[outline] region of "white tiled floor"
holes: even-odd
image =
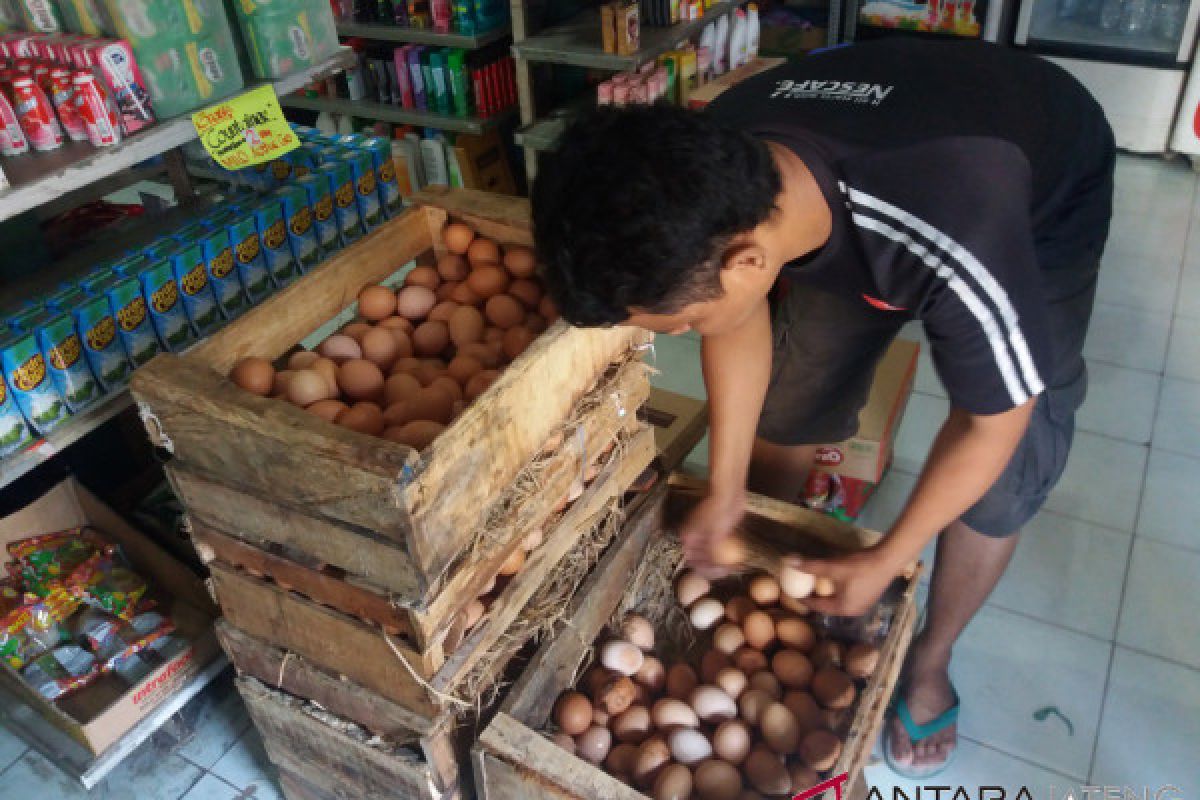
[[[932,782],[942,786],[1003,786],[1012,794],[1023,785],[1036,800],[1063,800],[1064,787],[1084,782],[1133,787],[1138,794],[1171,783],[1182,790],[1170,800],[1190,800],[1200,795],[1200,469],[1200,206],[1195,175],[1183,164],[1123,156],[1118,163],[1117,211],[1086,351],[1091,371],[1091,395],[1081,413],[1069,467],[1042,514],[1030,524],[1009,572],[957,647],[953,675],[963,700],[961,753],[952,768]],[[175,730],[158,734],[91,793],[84,792],[10,734],[0,728],[0,800],[101,797],[147,800],[274,800],[281,796],[257,735],[226,678],[187,708]],[[885,531],[906,498],[948,404],[925,355],[896,445],[895,467],[872,499],[860,523]],[[698,339],[661,337],[655,345],[656,385],[702,397]],[[880,765],[868,769],[868,779],[890,796],[890,787],[914,790]],[[704,441],[687,463],[702,470],[707,461]]]

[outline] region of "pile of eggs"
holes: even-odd
[[[460,223],[451,223],[442,233],[446,252],[434,266],[418,266],[408,272],[399,291],[380,285],[365,287],[358,296],[359,319],[322,341],[315,351],[298,350],[288,358],[285,369],[277,370],[264,358],[244,358],[235,365],[229,376],[238,386],[257,395],[281,398],[337,425],[423,450],[469,404],[495,381],[503,368],[520,355],[558,316],[535,272],[534,254],[529,248],[514,245],[503,248]]]
[[[879,648],[867,643],[847,644],[821,636],[807,618],[807,610],[766,573],[755,576],[745,586],[746,592],[723,601],[714,596],[708,580],[686,571],[676,583],[676,596],[695,629],[707,632],[706,648],[697,664],[678,662],[668,665],[655,655],[655,630],[645,618],[631,613],[623,621],[618,634],[598,646],[598,661],[582,677],[577,687],[559,696],[553,712],[554,742],[658,800],[748,800],[765,797],[788,797],[813,786],[840,758],[843,733],[861,686],[878,666]]]

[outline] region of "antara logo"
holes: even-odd
[[[769,95],[773,99],[781,98],[791,100],[831,100],[861,104],[880,105],[894,89],[894,85],[826,80],[812,80],[796,81],[788,79],[777,81],[774,91]]]

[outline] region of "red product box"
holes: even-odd
[[[110,93],[117,106],[123,132],[128,136],[155,123],[155,117],[146,83],[139,69],[131,49],[125,40],[94,40],[85,45],[86,64]]]
[[[9,41],[9,47],[10,51],[8,57],[13,60],[18,59],[26,59],[35,57],[34,44],[38,35],[27,32],[17,32]]]

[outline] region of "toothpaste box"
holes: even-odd
[[[170,257],[171,266],[180,288],[183,307],[195,333],[201,337],[206,336],[218,327],[221,321],[221,314],[213,290],[209,281],[202,249],[199,244],[194,243],[182,247]]]
[[[356,199],[356,194],[349,164],[341,161],[322,164],[316,172],[328,182],[333,199],[334,213],[341,235],[343,245],[348,245],[359,239],[364,233]]]
[[[134,274],[129,276],[114,275],[102,284],[96,286],[97,293],[102,295],[107,299],[110,311],[115,319],[118,336],[127,358],[135,369],[152,359],[161,349],[161,344],[148,313],[146,300],[138,276]]]
[[[254,215],[246,210],[230,213],[227,222],[228,239],[233,251],[238,277],[250,306],[256,305],[272,292],[272,283],[270,274],[267,268],[260,237],[257,230]]]
[[[130,361],[117,334],[117,323],[108,299],[104,294],[97,294],[84,298],[72,308],[71,312],[83,346],[84,355],[103,392],[112,391],[127,384],[131,373]]]
[[[8,388],[4,380],[0,378],[0,459],[19,451],[33,442],[33,435],[21,411],[17,406],[14,395]]]
[[[252,213],[262,244],[262,250],[267,269],[276,287],[281,288],[291,283],[299,273],[290,245],[281,205],[277,197],[269,197],[254,208]]]
[[[81,342],[72,315],[47,309],[43,314],[25,324],[25,332],[32,333],[43,355],[50,378],[59,395],[71,413],[79,413],[95,403],[101,396],[101,389],[85,359]]]
[[[225,319],[234,319],[248,308],[246,296],[235,268],[235,258],[228,230],[224,224],[219,224],[198,241],[208,276],[218,308]]]
[[[164,259],[152,262],[139,271],[137,276],[146,301],[151,322],[164,350],[178,353],[194,340],[195,336],[180,297],[179,285],[170,260]]]
[[[308,202],[307,191],[302,187],[294,183],[276,190],[273,194],[279,200],[293,255],[302,272],[306,272],[320,262],[322,257],[318,244],[314,223],[314,213]]]
[[[69,411],[48,373],[45,357],[32,334],[15,334],[6,339],[0,339],[0,365],[5,383],[12,393],[12,397],[25,419],[36,433],[44,436],[69,418]]]
[[[371,153],[365,150],[347,151],[343,156],[343,161],[349,164],[356,193],[356,199],[365,232],[369,232],[384,221],[383,205],[380,200]]]
[[[297,179],[295,185],[304,190],[308,204],[312,211],[316,238],[323,255],[327,257],[341,248],[341,237],[339,225],[334,213],[333,198],[328,180],[322,175],[308,175]]]

